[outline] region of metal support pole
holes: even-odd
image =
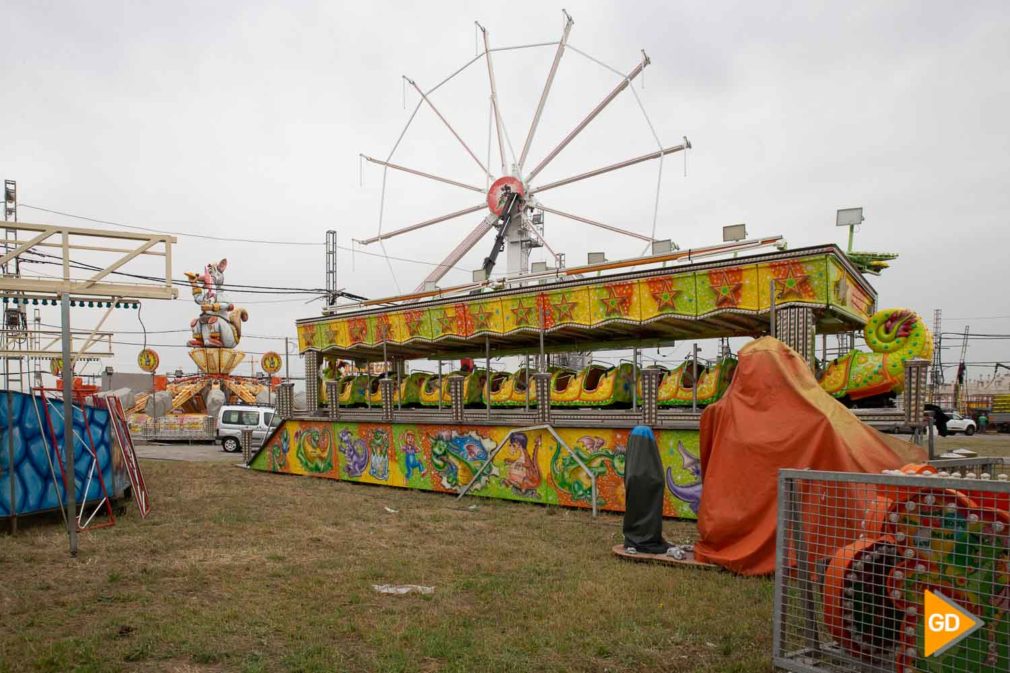
[[[531,381],[530,360],[528,352],[525,356],[525,406],[525,410],[528,411],[530,402],[530,387],[532,383]]]
[[[542,302],[540,302],[540,308],[539,312],[540,318],[539,343],[539,369],[540,373],[546,373],[545,347],[544,342],[545,322],[544,307]]]
[[[927,411],[926,414],[928,422],[928,459],[931,461],[936,459],[935,450],[935,438],[934,415],[933,411]]]
[[[491,381],[490,358],[490,353],[489,336],[485,335],[485,390],[486,416],[489,420],[491,416],[491,402],[490,398],[491,394]]]
[[[7,426],[6,430],[8,439],[8,469],[10,508],[10,530],[11,534],[17,534],[17,511],[16,488],[14,457],[13,395],[10,389],[8,380],[8,385],[6,391],[6,410]]]
[[[637,382],[639,355],[639,349],[637,346],[633,348],[632,371],[632,409],[633,413],[637,413],[638,405]]]
[[[365,392],[366,408],[371,409],[371,405],[370,401],[371,397],[371,385],[370,362],[366,361],[366,365],[365,369],[367,382]]]
[[[438,362],[438,409],[441,410],[442,408],[443,384],[443,364],[441,358]]]
[[[697,398],[698,376],[697,370],[698,356],[698,346],[695,342],[692,347],[692,412],[697,412]]]
[[[770,289],[769,297],[770,303],[769,308],[770,332],[769,332],[772,337],[777,337],[776,330],[776,314],[775,291],[774,279],[769,283]]]
[[[285,336],[285,379],[290,381],[290,376],[289,363],[290,359],[289,352],[289,338]]]
[[[71,366],[70,301],[69,295],[65,293],[61,297],[61,318],[62,360],[63,364],[62,373],[64,440],[65,478],[65,505],[67,513],[67,522],[69,541],[69,549],[71,557],[76,557],[78,552],[78,540],[75,473],[75,454],[73,440],[73,397],[72,386],[73,374]]]

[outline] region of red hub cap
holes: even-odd
[[[497,179],[490,187],[487,198],[488,207],[495,214],[500,216],[508,202],[511,195],[517,193],[521,197],[525,195],[525,190],[522,181],[515,177],[511,176],[505,176]]]

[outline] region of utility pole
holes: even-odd
[[[65,476],[65,494],[70,555],[75,558],[78,553],[78,536],[76,507],[75,466],[73,435],[73,402],[72,383],[73,377],[71,351],[70,316],[70,297],[65,291],[61,296],[62,370],[63,409]]]
[[[934,310],[933,325],[933,354],[930,379],[930,401],[935,402],[939,389],[943,384],[942,355],[942,335],[941,331],[942,317],[942,309],[938,308]]]
[[[336,305],[338,288],[337,285],[337,232],[329,229],[326,233],[326,244],[325,248],[326,266],[326,309]]]

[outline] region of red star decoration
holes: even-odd
[[[774,282],[776,290],[776,298],[784,300],[791,298],[801,299],[813,296],[813,289],[810,284],[810,278],[801,264],[794,262],[784,262],[784,263],[772,266],[771,271],[775,277]]]
[[[404,315],[405,322],[409,333],[411,337],[418,336],[421,331],[423,320],[424,312],[420,311],[407,311]]]
[[[600,299],[606,317],[622,316],[627,315],[630,308],[631,298],[631,284],[622,284],[620,285],[611,285],[604,288],[608,295]]]
[[[482,304],[477,306],[475,310],[471,313],[474,319],[474,328],[480,330],[485,329],[489,329],[491,326],[490,322],[494,312],[485,305]]]
[[[363,342],[367,335],[367,323],[365,319],[352,319],[348,321],[348,329],[351,342],[356,343]]]
[[[515,316],[516,326],[536,326],[537,308],[536,304],[526,304],[523,299],[519,299],[516,306],[511,309]]]
[[[737,307],[741,299],[742,289],[742,272],[739,268],[725,271],[709,271],[710,285],[716,296],[716,306],[720,308],[725,307]]]
[[[315,345],[316,325],[306,325],[302,328],[305,342],[309,347]]]
[[[391,334],[391,326],[388,316],[381,316],[377,318],[376,327],[376,333],[380,341],[387,341]]]
[[[668,278],[652,279],[648,281],[648,285],[650,293],[657,304],[657,309],[661,311],[666,310],[675,310],[675,303],[677,296],[682,292],[673,287],[673,278]]]
[[[570,321],[574,320],[574,310],[578,303],[571,300],[567,293],[561,293],[559,297],[551,303],[551,310],[555,321]]]

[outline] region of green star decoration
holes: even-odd
[[[517,326],[534,326],[537,310],[536,304],[529,305],[525,303],[523,299],[519,299],[517,305],[511,309],[514,314]]]
[[[567,293],[562,293],[559,298],[551,303],[552,312],[556,322],[565,321],[570,321],[574,320],[574,310],[578,303],[571,300]]]

